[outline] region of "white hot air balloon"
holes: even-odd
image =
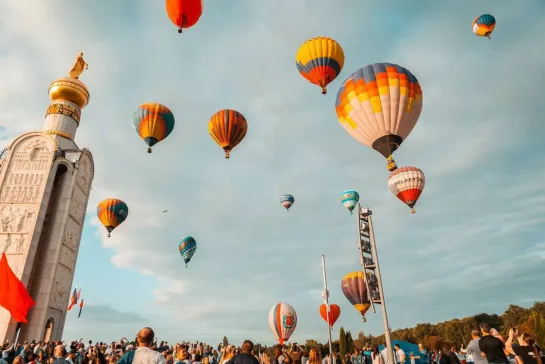
[[[285,341],[288,341],[294,331],[296,327],[297,321],[297,317],[296,313],[294,309],[291,305],[284,303],[279,303],[273,306],[269,314],[269,325],[273,333],[276,337],[279,343],[283,345]]]
[[[425,175],[419,168],[410,166],[408,167],[400,167],[390,174],[388,181],[388,185],[391,192],[400,200],[406,204],[412,209],[411,213],[415,213],[414,207],[423,191],[425,184]]]

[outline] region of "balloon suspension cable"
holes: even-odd
[[[151,147],[148,147],[147,152],[148,153],[152,153],[152,151]]]
[[[415,214],[416,212],[414,208],[411,210],[411,214]]]

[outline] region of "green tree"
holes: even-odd
[[[226,336],[223,337],[223,342],[222,342],[224,347],[226,347],[228,344],[229,346],[229,344],[228,340]]]
[[[345,338],[346,346],[346,352],[348,353],[352,353],[354,350],[354,341],[353,339],[350,331],[347,331],[345,335],[346,339]]]
[[[346,336],[345,331],[343,327],[340,328],[339,339],[339,352],[341,356],[341,360],[345,358],[344,357],[347,351],[346,352],[347,348]]]

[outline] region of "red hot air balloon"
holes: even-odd
[[[401,167],[391,173],[388,179],[388,185],[391,192],[399,199],[410,207],[414,215],[415,212],[414,207],[420,196],[425,186],[425,175],[418,167]]]
[[[339,306],[335,304],[331,304],[329,308],[330,308],[329,317],[329,324],[331,328],[337,320],[340,315],[340,308]],[[320,313],[325,322],[327,323],[327,308],[325,304],[320,305]]]
[[[166,7],[168,15],[170,19],[178,28],[178,33],[182,33],[184,28],[189,28],[196,24],[200,18],[202,14],[203,10],[203,0],[166,0]]]

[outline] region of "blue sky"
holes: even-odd
[[[235,343],[247,338],[271,344],[274,339],[267,322],[269,309],[280,300],[294,306],[300,320],[291,340],[302,343],[307,337],[326,341],[326,327],[318,313],[322,283],[320,254],[327,255],[331,302],[341,305],[342,314],[335,327],[380,335],[383,323],[379,314],[369,314],[365,325],[340,291],[341,276],[358,268],[354,219],[340,204],[339,193],[347,189],[358,189],[362,202],[372,208],[391,327],[397,328],[484,312],[502,312],[510,302],[526,306],[543,299],[545,244],[542,233],[545,222],[544,160],[541,145],[545,137],[543,95],[545,54],[541,38],[545,31],[545,4],[539,0],[462,2],[345,0],[338,2],[320,0],[206,1],[201,22],[180,36],[168,19],[163,2],[150,0],[73,2],[66,0],[0,0],[0,140],[4,146],[21,133],[40,128],[48,104],[47,87],[51,81],[67,74],[78,51],[83,51],[89,68],[81,77],[91,91],[91,102],[83,112],[76,143],[93,151],[96,172],[76,272],[86,305],[82,318],[70,311],[65,330],[65,339],[83,338],[104,341],[132,336],[143,326],[152,326],[160,340],[204,340],[216,344],[225,334]],[[362,65],[384,61],[401,64],[415,74],[424,89],[424,107],[419,122],[395,157],[399,165],[416,165],[426,173],[427,186],[414,214],[388,191],[384,158],[353,140],[338,123],[334,108],[336,92],[345,77]],[[297,73],[294,58],[300,43],[319,34],[334,38],[343,46],[346,57],[344,69],[325,97]],[[177,122],[174,132],[150,154],[132,128],[132,114],[139,103],[158,101],[172,108]],[[250,126],[246,138],[227,161],[206,130],[209,117],[221,108],[235,108],[245,115]],[[129,218],[108,238],[95,217],[97,202],[108,197],[118,197],[129,204]],[[472,35],[471,20],[483,13],[492,13],[499,22],[491,40]],[[190,234],[200,243],[188,270],[177,252],[178,240]],[[289,214],[280,207],[279,194],[292,193],[297,200]]]

